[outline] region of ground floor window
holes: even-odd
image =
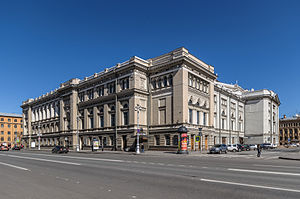
[[[170,144],[170,135],[165,135],[165,142],[166,146],[169,146]]]
[[[155,145],[159,146],[160,144],[160,136],[159,135],[155,135]]]
[[[174,135],[173,138],[173,145],[176,146],[178,145],[178,135]]]

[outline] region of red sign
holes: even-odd
[[[186,151],[187,149],[187,135],[188,134],[185,133],[181,134],[181,149],[182,151]]]

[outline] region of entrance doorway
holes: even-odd
[[[208,150],[208,135],[205,135],[205,149]]]
[[[122,146],[124,151],[126,151],[127,147],[127,135],[122,135]]]

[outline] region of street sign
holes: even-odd
[[[201,136],[196,136],[196,142],[200,142],[201,138]]]
[[[202,128],[199,128],[199,132],[198,135],[201,136],[202,136]]]

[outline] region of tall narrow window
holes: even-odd
[[[204,111],[203,116],[203,124],[205,127],[206,123],[206,113]]]
[[[192,124],[193,122],[193,113],[192,109],[189,109],[189,123]]]
[[[201,112],[197,111],[197,123],[199,126],[200,122],[200,113]]]

